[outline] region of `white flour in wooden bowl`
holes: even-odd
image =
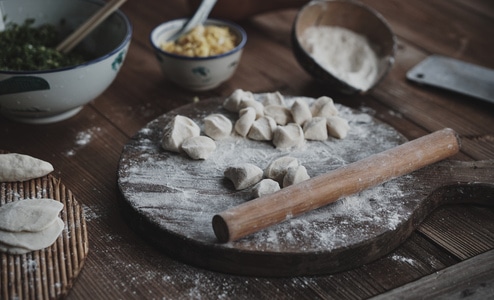
[[[274,159],[288,155],[295,157],[307,168],[309,175],[313,177],[404,143],[406,139],[393,128],[375,119],[368,114],[337,104],[340,116],[348,120],[351,128],[345,140],[330,138],[325,141],[306,141],[303,146],[290,150],[276,149],[271,143],[254,141],[233,134],[228,138],[218,141],[214,154],[206,160],[192,160],[187,155],[165,151],[160,147],[164,126],[177,114],[188,116],[201,126],[203,118],[212,113],[222,113],[233,121],[239,118],[237,114],[226,111],[222,106],[222,100],[201,102],[168,113],[151,122],[136,135],[124,149],[120,163],[118,183],[126,202],[138,212],[164,231],[211,246],[238,249],[245,251],[280,252],[313,252],[330,251],[374,238],[385,232],[392,231],[409,218],[413,208],[417,203],[407,199],[418,199],[420,191],[410,189],[414,181],[414,175],[403,176],[353,196],[347,197],[327,206],[287,221],[231,243],[218,244],[211,225],[212,217],[218,212],[252,199],[249,190],[235,191],[232,183],[225,179],[223,173],[226,168],[236,163],[251,163],[263,169]],[[295,98],[285,98],[289,106]],[[312,102],[313,98],[304,98],[307,102]]]
[[[372,49],[366,37],[344,28],[333,26],[310,26],[302,33],[301,42],[308,52],[318,64],[339,79],[356,88],[366,91],[375,83],[378,75],[378,58],[376,54]]]

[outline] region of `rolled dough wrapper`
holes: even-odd
[[[61,219],[57,217],[55,221],[52,225],[41,231],[33,232],[14,232],[0,231],[0,243],[9,247],[16,248],[23,248],[34,251],[42,249],[50,246],[54,243],[61,233],[64,227],[64,223]]]
[[[278,126],[274,132],[273,137],[273,144],[276,146],[274,147],[283,149],[290,148],[302,145],[304,143],[305,139],[304,135],[303,130],[300,125],[294,123],[290,123],[284,126]]]
[[[347,120],[343,118],[337,116],[334,116],[326,118],[327,122],[327,127],[329,135],[330,135],[336,138],[343,139],[347,136],[347,134],[350,129],[350,127]]]
[[[291,110],[292,117],[294,122],[302,126],[304,123],[312,118],[312,114],[308,103],[302,99],[296,99],[292,105]]]
[[[253,93],[249,91],[245,91],[241,89],[237,89],[233,91],[233,92],[223,103],[223,107],[227,110],[233,112],[238,112],[240,111],[240,107],[239,107],[242,101],[247,100],[255,100]]]
[[[44,176],[50,173],[54,170],[53,166],[48,162],[27,155],[15,153],[9,153],[5,154],[0,154],[0,182],[7,182],[24,181]]]
[[[279,184],[277,181],[270,179],[262,179],[261,181],[254,186],[253,190],[253,194],[252,194],[254,198],[258,198],[267,195],[271,194],[280,190],[281,189]]]
[[[219,140],[223,139],[227,137],[231,134],[233,127],[232,122],[225,116],[221,114],[211,114],[204,118],[204,133],[210,137],[215,140]]]
[[[256,119],[256,113],[255,109],[251,107],[246,107],[248,108],[241,109],[239,113],[239,119],[236,121],[235,126],[235,130],[240,136],[245,137],[248,133],[253,124]]]
[[[284,188],[304,181],[310,179],[310,176],[309,176],[305,167],[301,165],[297,166],[293,166],[288,168],[286,173],[283,179],[283,186]]]
[[[277,105],[269,105],[264,107],[264,115],[272,117],[276,122],[279,125],[285,125],[292,121],[292,117],[290,109],[285,106]]]
[[[64,206],[61,202],[52,199],[43,198],[39,199],[28,199],[11,202],[0,206],[0,230],[13,232],[22,231],[27,231],[34,232],[43,230],[53,224]]]
[[[319,98],[310,106],[311,112],[313,117],[325,117],[334,116],[338,115],[338,111],[336,107],[332,98],[325,96],[323,96]]]
[[[273,105],[285,106],[286,108],[286,103],[282,94],[278,91],[275,91],[277,92],[263,94],[261,101],[264,106]]]
[[[252,140],[263,141],[270,141],[273,137],[273,133],[277,126],[277,125],[274,119],[268,116],[264,116],[256,120],[251,127],[247,136]]]
[[[213,153],[216,148],[216,144],[213,139],[206,136],[195,136],[197,137],[192,137],[185,140],[182,144],[182,150],[191,158],[197,160],[201,159],[205,160]]]
[[[326,140],[328,139],[328,135],[327,124],[326,118],[320,117],[315,117],[305,122],[303,128],[305,139],[310,140]]]
[[[18,255],[25,254],[31,252],[33,251],[25,248],[11,246],[1,243],[0,243],[0,252],[1,252]]]
[[[256,166],[248,163],[243,163],[245,164],[240,164],[229,167],[224,171],[224,176],[232,181],[234,185],[236,190],[241,190],[252,186],[259,182],[262,178],[263,174],[263,170]]]
[[[239,106],[240,110],[245,108],[250,107],[254,108],[256,112],[256,119],[261,117],[264,116],[264,105],[261,103],[255,100],[251,99],[247,100],[242,100]]]
[[[275,180],[277,182],[281,185],[289,167],[299,166],[299,162],[297,158],[289,156],[285,156],[277,159],[271,162],[264,171],[264,177]]]
[[[177,115],[172,121],[165,126],[164,132],[162,140],[162,147],[166,150],[174,152],[180,152],[182,143],[188,138],[200,135],[200,127],[191,119],[185,116]]]

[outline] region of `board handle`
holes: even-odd
[[[236,240],[301,214],[321,207],[336,201],[341,198],[354,194],[392,179],[409,173],[458,153],[460,149],[460,138],[454,130],[447,128],[435,132],[385,151],[370,156],[366,158],[339,168],[326,174],[320,175],[295,185],[284,188],[275,193],[252,200],[226,210],[215,215],[212,220],[213,230],[219,242],[223,243]]]

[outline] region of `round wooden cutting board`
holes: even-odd
[[[351,128],[346,139],[329,138],[325,141],[308,141],[302,146],[287,150],[276,149],[271,142],[258,142],[234,135],[219,141],[213,155],[205,160],[191,160],[186,154],[167,152],[160,147],[164,127],[176,114],[192,118],[203,129],[203,117],[213,113],[222,113],[234,122],[239,116],[222,109],[223,99],[212,99],[181,107],[166,114],[149,123],[136,134],[123,149],[118,172],[118,184],[122,194],[124,215],[131,226],[170,255],[189,263],[213,270],[235,274],[265,276],[286,276],[333,273],[365,264],[388,253],[406,239],[425,216],[442,201],[440,196],[428,196],[439,187],[449,183],[470,182],[469,174],[487,168],[486,174],[492,171],[492,163],[483,166],[464,164],[441,163],[398,178],[327,206],[286,221],[233,242],[219,243],[214,234],[211,223],[214,214],[254,198],[251,189],[235,191],[231,182],[224,178],[223,172],[227,167],[237,163],[252,163],[263,169],[274,159],[284,156],[295,156],[312,177],[316,176],[401,144],[407,141],[398,131],[367,114],[337,104],[340,116],[348,120]],[[294,98],[287,98],[288,106]],[[308,103],[314,99],[304,98]]]
[[[65,205],[59,216],[64,221],[65,227],[60,236],[53,245],[47,248],[21,255],[6,254],[0,252],[0,299],[60,299],[67,295],[75,280],[82,268],[88,253],[88,242],[85,219],[81,207],[70,190],[63,185],[60,180],[50,175],[22,182],[0,182],[0,205],[29,198],[50,198],[61,202]]]

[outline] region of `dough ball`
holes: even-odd
[[[166,150],[174,152],[180,152],[181,146],[184,140],[188,138],[200,135],[200,127],[191,119],[185,116],[177,115],[174,119],[165,126],[164,133],[162,140],[162,147]]]
[[[243,163],[229,167],[224,171],[224,176],[233,182],[236,190],[241,190],[252,186],[259,182],[262,178],[263,174],[263,170],[256,166],[252,164],[247,163]]]
[[[303,131],[300,125],[294,123],[290,123],[284,126],[278,126],[275,130],[273,134],[273,143],[276,148],[280,148],[284,149],[293,147],[298,146],[303,144],[305,139]]]
[[[253,93],[249,91],[245,91],[241,89],[237,89],[233,91],[233,92],[223,103],[223,107],[227,110],[233,112],[239,112],[240,108],[239,107],[242,101],[247,100],[255,100],[254,97]]]
[[[28,231],[33,232],[40,231],[51,225],[56,219],[64,206],[61,202],[52,199],[42,198],[37,199],[29,199],[10,202],[1,206],[0,207],[0,230],[15,232],[16,231]]]
[[[310,179],[310,176],[309,176],[305,167],[301,165],[297,166],[292,166],[288,168],[285,175],[283,179],[283,183],[282,185],[284,188],[301,182]]]
[[[231,134],[233,126],[232,122],[225,116],[221,114],[211,114],[204,118],[204,133],[208,136],[215,140],[220,140],[227,137]]]
[[[310,140],[326,140],[328,137],[327,123],[326,118],[320,117],[314,117],[306,122],[303,127],[305,139]]]
[[[292,117],[290,109],[285,106],[277,105],[268,105],[264,107],[264,115],[272,117],[276,122],[277,124],[281,125],[285,125],[288,123],[292,121]]]
[[[300,99],[296,99],[292,105],[291,110],[292,117],[294,122],[302,126],[306,121],[311,119],[312,118],[312,114],[309,105],[306,100]]]
[[[333,100],[330,97],[324,96],[319,98],[311,105],[311,112],[313,117],[325,117],[334,116],[338,115],[338,111],[334,104]]]
[[[256,119],[261,117],[264,116],[264,105],[261,103],[255,100],[251,99],[247,100],[244,100],[240,102],[239,108],[242,109],[247,107],[251,107],[255,109],[256,113]]]
[[[284,178],[286,174],[288,168],[292,167],[299,166],[299,162],[297,158],[289,156],[285,156],[277,159],[271,162],[264,171],[264,177],[272,179],[281,184],[282,184]]]
[[[271,93],[266,93],[262,95],[261,101],[264,106],[273,105],[286,106],[286,104],[283,95],[278,91]]]
[[[334,116],[326,118],[327,124],[327,128],[329,135],[339,139],[344,139],[347,135],[347,134],[350,129],[350,127],[347,120],[343,118],[337,116]]]
[[[280,186],[278,182],[271,179],[263,179],[253,187],[253,198],[257,198],[274,193],[280,190]]]
[[[277,126],[277,125],[274,119],[268,116],[264,116],[256,120],[253,124],[248,134],[248,138],[259,141],[268,141],[272,140],[273,136],[273,133]]]
[[[52,165],[48,162],[26,155],[15,153],[10,153],[6,154],[0,154],[0,182],[7,182],[24,181],[44,176],[50,173],[54,170]]]
[[[182,150],[191,158],[197,160],[202,159],[206,159],[213,153],[216,148],[216,144],[213,139],[206,136],[195,136],[197,137],[192,137],[185,140],[182,144]]]
[[[248,133],[253,124],[256,119],[256,113],[255,109],[251,107],[248,107],[241,110],[240,109],[239,115],[240,115],[238,120],[236,121],[235,126],[235,130],[240,136],[245,137]]]

